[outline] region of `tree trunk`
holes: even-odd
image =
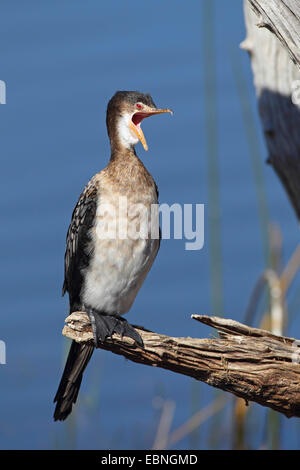
[[[299,219],[300,217],[300,70],[300,3],[295,0],[244,0],[244,6],[247,36],[240,46],[250,53],[251,61],[258,101],[259,111],[269,155],[267,162],[272,165],[283,184]]]

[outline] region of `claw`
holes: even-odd
[[[87,313],[91,321],[92,328],[95,345],[97,348],[99,340],[103,342],[107,337],[111,337],[115,333],[119,334],[121,337],[126,336],[132,338],[138,344],[142,347],[144,346],[142,338],[132,325],[129,324],[126,319],[116,316],[112,315],[108,315],[100,313],[92,309],[87,309]]]

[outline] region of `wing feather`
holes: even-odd
[[[90,231],[94,224],[97,206],[97,202],[99,185],[97,177],[93,177],[84,189],[73,211],[70,225],[67,232],[64,271],[64,282],[62,291],[63,295],[68,291],[70,300],[70,309],[80,308],[81,303],[80,296],[83,280],[82,271],[88,266],[91,253],[88,249],[90,238]]]

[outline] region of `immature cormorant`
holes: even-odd
[[[64,420],[70,413],[77,398],[84,371],[99,339],[103,341],[115,332],[132,338],[142,346],[142,340],[136,330],[122,317],[130,308],[157,254],[159,247],[159,236],[151,236],[151,227],[158,226],[158,214],[151,218],[151,206],[158,204],[158,191],[155,181],[137,156],[134,147],[140,139],[145,150],[149,150],[140,123],[144,118],[161,113],[172,112],[168,109],[157,109],[150,95],[138,92],[118,91],[108,103],[106,121],[111,148],[111,156],[108,165],[91,179],[84,189],[75,207],[67,234],[65,258],[65,276],[62,294],[69,293],[70,312],[85,311],[89,316],[92,325],[95,345],[72,342],[60,384],[54,400],[56,407],[53,420]],[[120,201],[125,207],[120,207]]]

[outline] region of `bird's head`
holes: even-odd
[[[161,109],[157,108],[149,94],[144,94],[137,91],[117,91],[108,103],[106,120],[108,133],[112,145],[117,143],[120,147],[131,148],[140,140],[146,152],[149,149],[141,127],[142,120],[150,116],[163,113],[174,113],[169,109]]]

